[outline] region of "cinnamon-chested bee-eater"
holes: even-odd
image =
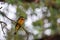
[[[15,33],[14,33],[15,35],[20,28],[21,28],[24,23],[25,20],[23,16],[20,16],[20,18],[18,18],[15,28]]]

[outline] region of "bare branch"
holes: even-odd
[[[5,34],[3,30],[4,28],[8,29],[6,28],[7,24],[4,22],[0,21],[1,26],[3,33],[4,34]],[[4,26],[2,24],[3,22]]]
[[[4,23],[6,27],[7,25],[5,22],[1,21],[0,21],[0,23]]]
[[[26,32],[27,38],[26,40],[29,40],[29,34],[35,35],[34,34],[29,32],[23,27],[21,28]]]
[[[0,10],[0,14],[5,17],[11,21],[17,23],[15,21],[7,17],[4,13],[5,12],[1,12]]]
[[[4,35],[5,33],[3,30],[4,27],[3,27],[1,23],[1,27]]]
[[[2,8],[1,6],[0,9]]]

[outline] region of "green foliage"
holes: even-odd
[[[24,40],[24,36],[20,35],[14,35],[14,40]]]
[[[37,20],[39,21],[33,22],[34,27],[35,26],[42,26],[43,25],[43,21],[41,20]]]
[[[60,0],[56,0],[56,2],[59,6],[60,4]]]
[[[6,0],[6,2],[8,2],[10,4],[14,4],[16,2],[13,0]]]
[[[18,17],[22,16],[26,18],[27,16],[27,14],[22,10],[18,7],[17,10],[17,15],[16,13],[17,17]]]
[[[51,14],[50,20],[52,24],[51,29],[56,31],[57,25],[57,17],[56,19],[57,12],[52,8],[50,8]]]
[[[14,32],[12,28],[10,31],[7,31],[7,35],[6,40],[12,40],[13,38],[12,32],[13,33]]]
[[[29,3],[23,3],[22,5],[25,10],[27,10],[29,7]]]

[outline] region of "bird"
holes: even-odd
[[[17,34],[18,30],[21,28],[24,23],[25,19],[23,16],[20,16],[17,21],[16,25],[15,26],[15,30],[14,34]]]

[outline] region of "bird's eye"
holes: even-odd
[[[20,19],[23,20],[25,19]]]

